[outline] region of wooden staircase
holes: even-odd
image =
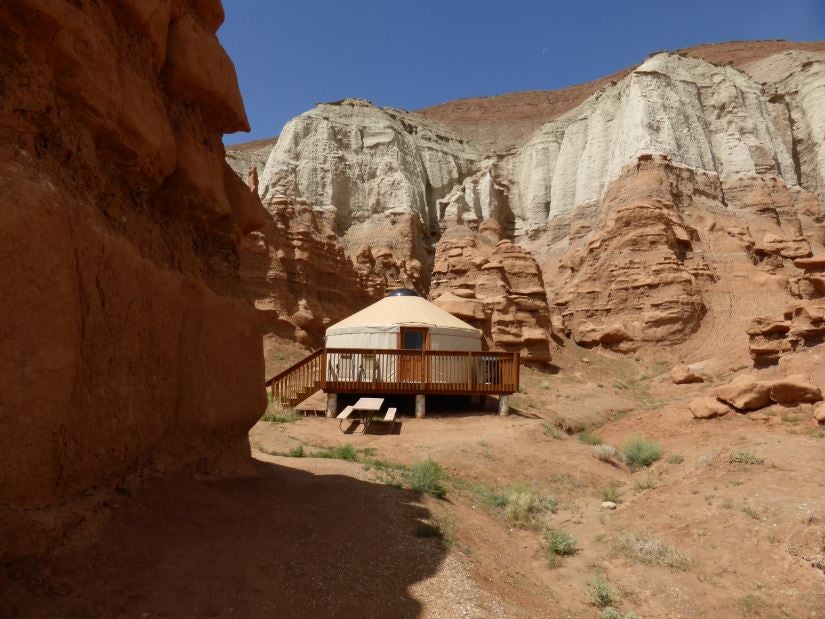
[[[286,407],[294,407],[320,389],[323,369],[323,357],[324,349],[319,349],[266,382],[272,402],[279,402]]]

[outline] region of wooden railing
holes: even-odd
[[[270,379],[266,383],[270,393],[270,399],[274,402],[279,402],[288,406],[295,406],[321,388],[321,382],[324,368],[323,349],[319,349],[281,373]]]
[[[325,349],[324,354],[325,373],[321,382],[323,391],[334,393],[391,393],[474,394],[509,394],[518,390],[519,378],[519,353],[494,352],[378,350],[366,349]]]
[[[321,349],[266,382],[272,399],[292,407],[320,389],[328,393],[433,394],[456,395],[491,394],[511,394],[519,389],[519,354],[506,352],[424,351],[358,349]]]

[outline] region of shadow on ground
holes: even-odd
[[[104,531],[97,533],[93,543],[80,550],[58,549],[49,557],[27,560],[6,567],[5,592],[0,601],[0,616],[40,617],[44,616],[219,617],[414,617],[422,613],[420,603],[409,595],[408,587],[435,574],[446,553],[439,539],[415,537],[415,527],[430,516],[413,492],[333,474],[318,474],[256,461],[259,477],[205,482],[162,482],[120,499]]]

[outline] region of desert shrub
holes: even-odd
[[[751,518],[758,520],[761,516],[757,509],[752,507],[747,504],[744,504],[741,511]]]
[[[482,484],[477,484],[473,487],[481,501],[487,506],[497,508],[504,508],[507,503],[507,497],[505,493]]]
[[[729,463],[740,463],[754,465],[759,465],[764,464],[765,461],[763,457],[754,454],[745,450],[738,450],[731,453],[728,459]]]
[[[578,440],[582,443],[589,445],[600,445],[602,442],[601,438],[587,430],[584,430],[578,434]]]
[[[412,490],[438,498],[442,498],[446,495],[446,490],[442,483],[446,476],[441,465],[429,458],[423,461],[413,464],[410,471],[409,483]]]
[[[305,454],[303,445],[299,445],[288,452],[288,456],[291,457],[303,457]]]
[[[684,462],[684,458],[680,455],[678,454],[674,454],[669,457],[668,462],[668,463],[673,464],[680,464]]]
[[[563,434],[556,427],[550,423],[544,422],[542,426],[544,433],[550,436],[555,439],[560,440],[563,438]]]
[[[317,457],[324,458],[345,460],[354,462],[358,460],[358,451],[350,444],[346,444],[333,447],[327,447],[314,454]]]
[[[300,415],[297,414],[294,409],[283,406],[280,401],[270,401],[264,414],[261,420],[272,423],[292,423],[300,419]]]
[[[744,616],[761,616],[768,605],[765,599],[755,595],[746,595],[737,599],[737,605],[741,614]]]
[[[641,533],[625,533],[620,535],[614,540],[613,547],[614,551],[645,564],[663,566],[683,570],[687,568],[689,561],[684,554],[654,537]]]
[[[637,469],[649,466],[661,457],[662,451],[658,443],[639,437],[632,437],[625,442],[622,446],[622,453],[625,463],[632,469]]]
[[[621,613],[616,609],[610,606],[603,608],[603,609],[600,615],[600,619],[622,619]]]
[[[619,488],[619,483],[615,480],[611,480],[606,487],[602,489],[602,500],[608,502],[619,503],[621,494]]]
[[[525,485],[514,485],[506,492],[506,503],[504,507],[505,514],[509,520],[517,523],[526,524],[530,522],[534,513],[538,511],[539,505],[538,497],[532,489]]]
[[[592,447],[592,453],[594,457],[603,462],[611,461],[618,453],[616,448],[608,444],[600,444]]]
[[[545,497],[541,502],[541,507],[545,510],[551,513],[556,513],[558,509],[558,503],[556,499],[552,497]]]
[[[606,577],[600,574],[596,574],[588,584],[588,598],[591,603],[598,607],[603,608],[615,605],[618,601],[618,594]]]
[[[547,560],[551,567],[557,565],[559,557],[569,556],[577,553],[577,540],[567,532],[561,529],[556,529],[549,527],[544,531],[544,540]]]
[[[636,490],[647,490],[656,488],[659,484],[658,478],[649,471],[648,474],[643,478],[637,479],[634,485]]]

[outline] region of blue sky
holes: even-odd
[[[693,0],[678,2],[663,0],[579,0],[575,2],[524,0],[497,1],[479,0],[223,0],[227,19],[217,34],[234,61],[253,132],[225,137],[227,144],[274,136],[289,119],[320,102],[358,96],[385,106],[416,109],[457,98],[490,95],[523,90],[554,89],[600,77],[642,60],[651,51],[719,41],[782,38],[792,40],[825,40],[825,0]]]

